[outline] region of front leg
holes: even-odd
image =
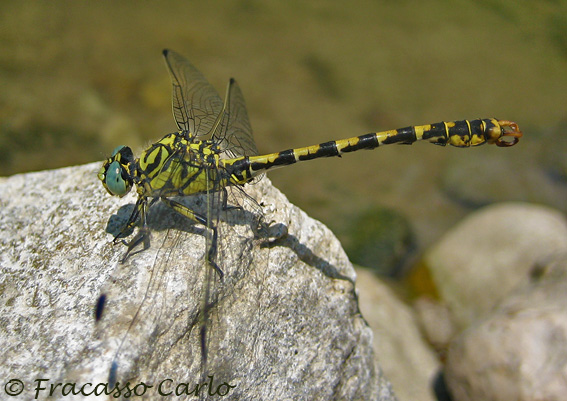
[[[145,217],[147,209],[147,198],[139,196],[137,201],[133,210],[128,220],[117,235],[114,238],[113,243],[116,244],[118,243],[120,238],[128,236],[125,233],[133,229],[137,222],[139,216],[141,216],[143,221],[145,222]],[[123,240],[119,242],[124,242]]]
[[[114,244],[118,243],[120,237],[124,237],[125,233],[132,229],[136,224],[139,217],[142,225],[141,226],[136,234],[131,241],[121,240],[120,242],[128,247],[127,251],[121,260],[122,264],[130,255],[132,250],[137,247],[140,243],[144,244],[143,250],[149,249],[150,243],[150,233],[147,225],[146,218],[148,206],[147,197],[140,196],[137,201],[134,209],[127,222],[118,235],[117,234],[113,241]],[[155,203],[155,198],[151,203]]]

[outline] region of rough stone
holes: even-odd
[[[442,358],[445,354],[451,341],[454,337],[456,331],[453,322],[451,314],[446,304],[427,296],[422,296],[413,301],[413,307],[420,326],[427,341]]]
[[[446,302],[452,313],[458,328],[462,329],[489,312],[515,288],[529,281],[529,273],[535,264],[552,254],[567,250],[567,222],[561,213],[547,207],[523,203],[503,203],[487,207],[471,215],[450,231],[432,248],[426,253],[424,260],[430,271],[442,300]]]
[[[567,255],[563,255],[555,263],[555,267],[534,282],[515,291],[490,315],[461,334],[453,343],[449,351],[445,371],[446,380],[455,400],[464,401],[488,400],[501,401],[520,401],[537,400],[556,401],[565,400],[567,390]]]
[[[433,382],[440,368],[440,364],[434,353],[426,343],[420,332],[417,321],[410,307],[402,302],[394,292],[367,269],[357,268],[357,287],[359,291],[360,308],[365,318],[375,334],[373,343],[375,354],[380,356],[380,362],[385,374],[391,382],[397,398],[401,401],[436,401],[433,388]]]
[[[112,234],[132,211],[134,195],[119,199],[108,196],[97,181],[98,162],[82,166],[13,176],[0,183],[0,265],[2,273],[0,287],[0,349],[0,377],[21,379],[26,387],[19,399],[34,399],[38,379],[48,379],[42,386],[58,383],[106,383],[113,380],[132,387],[143,382],[152,386],[141,399],[156,399],[160,382],[171,392],[178,383],[187,383],[192,391],[195,385],[212,379],[211,389],[229,393],[228,399],[297,399],[394,400],[389,384],[374,361],[371,331],[359,313],[354,287],[355,273],[338,241],[329,230],[289,203],[266,179],[246,189],[262,206],[270,230],[253,236],[248,209],[233,209],[236,217],[220,222],[221,244],[219,251],[224,280],[204,280],[213,270],[204,263],[205,239],[203,228],[183,220],[159,203],[150,209],[151,247],[120,263],[125,247],[110,245]],[[208,325],[202,325],[204,286],[206,282],[214,283],[209,293],[217,300],[210,309]],[[107,301],[100,321],[95,323],[94,312],[99,294],[105,294]],[[202,364],[201,329],[207,326],[206,367]],[[61,395],[62,386],[55,390],[55,399],[85,399]],[[197,196],[190,205],[198,207],[203,198]]]

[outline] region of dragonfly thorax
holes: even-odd
[[[154,197],[186,196],[211,190],[216,191],[227,185],[224,172],[219,170],[220,151],[211,141],[200,141],[191,136],[184,133],[173,133],[165,136],[159,141],[153,144],[141,154],[136,164],[136,173],[134,179],[138,187],[138,192],[141,196]]]

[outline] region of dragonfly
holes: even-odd
[[[433,123],[368,134],[264,155],[259,155],[255,144],[242,93],[235,79],[230,78],[224,103],[217,92],[194,66],[180,55],[170,50],[164,50],[163,54],[173,82],[173,114],[179,131],[168,134],[142,152],[139,158],[134,158],[131,148],[123,145],[117,147],[98,172],[98,177],[110,195],[124,197],[135,185],[138,197],[135,207],[127,222],[116,237],[115,242],[140,222],[140,231],[128,245],[130,250],[148,237],[146,219],[149,206],[159,199],[174,211],[198,224],[209,225],[207,218],[171,198],[224,191],[229,186],[242,186],[256,179],[268,170],[318,158],[336,156],[364,149],[371,149],[390,144],[409,144],[423,140],[442,146],[473,147],[487,143],[509,148],[517,143],[523,134],[515,122],[491,118]],[[218,273],[222,276],[222,270],[215,266]]]
[[[229,202],[231,189],[236,189],[242,199],[246,199],[245,185],[258,181],[268,170],[318,158],[338,156],[363,149],[372,149],[391,144],[410,144],[423,140],[441,146],[450,145],[463,148],[492,143],[499,147],[510,147],[517,143],[523,134],[515,122],[493,118],[484,118],[419,125],[373,133],[260,155],[255,143],[243,95],[235,79],[229,80],[224,101],[199,70],[183,57],[172,50],[164,50],[163,55],[172,81],[173,91],[173,114],[178,130],[168,134],[148,147],[136,158],[129,146],[118,146],[104,162],[98,173],[98,177],[109,195],[123,197],[136,187],[137,201],[128,219],[114,239],[114,243],[123,242],[127,247],[123,260],[127,259],[139,245],[149,246],[150,231],[147,217],[151,206],[159,201],[185,219],[203,227],[206,240],[205,259],[210,271],[206,280],[223,282],[225,269],[219,256],[219,242],[223,240],[218,228],[219,211],[240,207],[237,202]],[[203,194],[208,203],[204,212],[195,210],[183,203],[181,199]],[[206,289],[203,304],[204,322],[214,301],[209,300],[210,292]],[[206,323],[201,328],[202,359],[206,362]],[[98,321],[103,312],[106,299],[104,293],[97,302],[96,315]],[[124,241],[137,225],[139,229],[130,241]]]

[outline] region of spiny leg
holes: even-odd
[[[215,262],[217,254],[218,232],[216,225],[208,224],[209,220],[205,217],[199,214],[187,207],[175,201],[166,198],[162,198],[163,202],[177,212],[186,217],[194,221],[203,225],[212,231],[211,244],[207,251],[207,263],[214,268],[222,282],[224,274]],[[199,334],[202,363],[202,379],[204,380],[206,375],[208,358],[208,320],[209,312],[215,303],[211,298],[213,293],[214,279],[211,280],[211,273],[207,267],[207,278],[204,283],[205,287],[205,294],[202,302],[201,309],[202,313]]]
[[[208,225],[207,218],[197,213],[186,206],[180,203],[167,198],[162,197],[161,200],[169,207],[178,213],[187,218],[198,223],[199,223],[212,230],[212,243],[207,254],[208,261],[218,274],[222,281],[224,274],[215,261],[217,253],[218,232],[216,226]]]
[[[147,198],[139,197],[134,208],[127,221],[118,234],[114,237],[113,241],[114,245],[118,243],[120,238],[127,236],[125,233],[131,230],[135,225],[137,221],[139,216],[144,213],[145,207],[146,209]]]
[[[147,198],[143,197],[139,197],[137,202],[127,222],[121,230],[115,237],[112,244],[117,244],[120,238],[125,235],[125,233],[133,228],[136,224],[139,216],[141,217],[142,226],[132,240],[129,242],[123,239],[120,242],[128,247],[127,251],[121,259],[119,263],[124,263],[131,254],[131,252],[139,243],[144,242],[144,250],[148,249],[150,245],[150,234],[146,224]],[[101,320],[106,304],[107,294],[101,293],[97,301],[95,309],[95,321],[97,322]],[[154,203],[156,199],[153,199],[150,205]]]
[[[228,191],[226,187],[222,187],[222,210],[226,211],[235,210],[243,210],[243,207],[239,205],[228,205]]]
[[[121,264],[125,262],[131,254],[132,250],[136,248],[140,243],[144,243],[142,251],[148,249],[150,246],[150,232],[147,226],[146,216],[147,214],[147,209],[156,202],[157,198],[152,199],[149,206],[145,197],[140,197],[137,202],[135,208],[126,224],[119,234],[115,238],[113,242],[116,244],[119,238],[126,232],[134,227],[139,216],[140,217],[141,225],[136,235],[128,242],[125,239],[120,242],[128,247],[128,248],[124,256],[121,260]]]

